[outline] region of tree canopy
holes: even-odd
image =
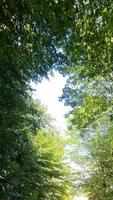
[[[57,2],[57,1],[22,0],[14,1],[2,0],[0,3],[0,10],[1,14],[0,21],[0,41],[1,45],[0,50],[0,196],[3,200],[18,199],[65,199],[69,199],[70,191],[70,183],[69,183],[66,171],[66,167],[63,163],[63,145],[59,140],[56,132],[51,125],[51,118],[47,113],[39,101],[35,102],[31,96],[32,89],[30,85],[30,80],[41,81],[43,77],[48,77],[48,73],[52,73],[53,66],[55,68],[67,62],[65,56],[59,51],[59,43],[66,33],[68,26],[71,22],[71,17],[69,14],[73,1],[68,2],[64,1]],[[64,12],[68,15],[64,19]],[[56,147],[54,143],[56,140]]]
[[[0,0],[0,41],[1,45],[0,50],[0,173],[0,196],[3,200],[18,199],[31,199],[60,200],[72,199],[71,188],[72,183],[69,169],[65,162],[64,143],[51,125],[51,118],[39,100],[36,101],[32,99],[32,89],[30,85],[30,80],[40,82],[44,77],[48,78],[53,69],[57,69],[61,73],[68,76],[68,78],[60,100],[64,101],[65,105],[69,105],[73,108],[67,115],[69,123],[68,134],[72,142],[70,149],[72,150],[71,157],[77,166],[80,166],[81,171],[75,170],[76,177],[73,184],[77,190],[79,188],[87,193],[90,199],[102,200],[106,199],[111,200],[113,196],[113,179],[112,175],[113,171],[113,161],[112,156],[113,152],[113,136],[112,138],[113,127],[112,123],[113,119],[113,72],[113,60],[112,56],[113,52],[113,29],[112,25],[113,17],[113,2],[110,0],[47,0],[43,1],[39,0],[18,0],[16,1]]]

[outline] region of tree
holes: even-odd
[[[40,179],[36,179],[40,181],[41,181],[39,188],[39,197],[37,198],[44,199],[59,199],[63,200],[67,198],[70,198],[70,190],[69,185],[70,185],[68,177],[69,169],[67,168],[66,167],[63,163],[64,150],[62,144],[61,139],[52,132],[51,131],[46,129],[47,130],[42,130],[42,132],[38,133],[32,140],[34,148],[36,149],[38,162],[38,166],[40,166]],[[39,175],[39,171],[37,167],[37,170],[37,171]]]
[[[26,185],[23,192],[22,186],[27,179],[25,172],[27,165],[34,165],[34,161],[32,161],[33,151],[28,137],[29,133],[36,134],[37,130],[50,126],[47,118],[39,104],[37,105],[30,99],[29,94],[31,89],[29,85],[31,79],[39,81],[45,76],[46,78],[51,71],[51,70],[61,64],[66,63],[66,57],[59,51],[60,43],[67,31],[68,27],[72,20],[70,14],[70,10],[73,6],[73,1],[47,1],[19,0],[10,2],[7,0],[2,0],[0,3],[0,10],[1,14],[0,23],[0,40],[1,44],[0,53],[0,139],[0,158],[1,166],[0,164],[1,177],[0,175],[2,193],[1,196],[2,199],[23,199],[30,195],[28,188],[31,187],[31,190],[34,190],[28,180],[28,185]],[[23,170],[25,181],[20,176]],[[33,194],[35,200],[37,195]],[[26,158],[29,152],[30,157]],[[10,184],[10,179],[12,179],[12,184]],[[14,188],[16,188],[16,192],[14,192]]]
[[[69,34],[67,38],[67,42],[65,42],[64,47],[65,50],[67,54],[70,59],[70,65],[67,69],[68,70],[63,69],[64,73],[67,71],[70,71],[70,67],[71,67],[71,71],[75,71],[76,72],[79,68],[79,73],[82,78],[92,78],[98,75],[112,73],[112,65],[113,59],[112,61],[113,41],[113,35],[112,24],[113,14],[112,1],[90,1],[92,0],[87,1],[83,0],[85,1],[76,1],[71,12],[73,15],[74,20],[70,27],[69,32]]]
[[[39,199],[59,199],[63,200],[67,198],[71,195],[70,192],[71,184],[68,175],[70,172],[67,166],[63,162],[64,151],[63,144],[62,140],[57,135],[51,125],[50,121],[50,117],[40,103],[29,99],[27,112],[24,115],[20,116],[21,120],[16,128],[8,128],[9,135],[4,135],[4,142],[2,136],[1,141],[6,145],[1,149],[0,166],[1,174],[0,178],[1,196],[2,200],[11,199],[27,199],[29,198],[34,200],[38,198]]]
[[[113,82],[112,65],[113,61],[112,57],[113,45],[113,32],[112,28],[113,10],[112,1],[87,1],[75,1],[75,3],[72,12],[74,13],[73,22],[70,27],[67,39],[63,44],[64,45],[63,49],[70,60],[70,65],[67,67],[61,69],[62,73],[70,76],[65,87],[64,92],[61,98],[67,104],[72,106],[71,112],[69,115],[69,128],[71,133],[71,137],[78,138],[77,142],[73,145],[74,151],[72,156],[76,163],[79,163],[82,167],[85,166],[85,171],[81,171],[77,185],[80,181],[82,187],[87,187],[87,191],[92,199],[112,199],[113,196],[112,191],[112,169],[109,167],[112,166],[112,154],[111,156],[112,149],[110,132],[112,134],[112,108],[113,103],[112,99],[113,95],[113,88],[112,86]],[[81,156],[79,153],[80,149],[80,145],[82,145]],[[78,161],[80,158],[80,164]]]
[[[75,183],[76,188],[81,188],[93,199],[98,199],[96,200],[105,199],[111,199],[113,194],[112,193],[112,166],[113,162],[112,157],[112,132],[113,128],[112,123],[112,81],[108,74],[105,78],[101,76],[90,81],[83,85],[85,88],[85,92],[82,93],[81,86],[84,81],[79,82],[80,86],[79,88],[83,98],[79,99],[79,92],[78,95],[78,100],[70,90],[69,102],[70,104],[70,100],[76,103],[68,117],[69,119],[70,137],[72,137],[74,142],[71,149],[73,149],[71,155],[72,160],[74,160],[75,164],[82,170],[75,170],[75,173],[78,174],[78,179]],[[71,82],[70,86],[76,89],[76,82]],[[64,100],[67,101],[67,97],[65,100],[65,92],[64,94]],[[73,74],[73,77],[76,77],[76,75]],[[78,78],[79,81],[82,80]],[[71,81],[71,75],[70,78]]]
[[[90,159],[89,166],[90,175],[89,176],[87,179],[86,187],[87,189],[86,190],[92,194],[93,199],[111,199],[113,194],[112,191],[113,182],[112,175],[112,163],[113,165],[112,152],[113,147],[112,142],[112,133],[113,127],[109,125],[109,128],[107,133],[106,130],[100,132],[100,129],[96,130],[97,134],[97,135],[90,137],[89,140],[87,138],[87,143],[86,147],[89,154]]]

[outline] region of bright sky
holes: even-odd
[[[56,71],[54,71],[54,77],[50,76],[49,80],[45,79],[40,83],[39,84],[31,83],[32,87],[37,91],[33,92],[33,97],[35,98],[39,98],[43,104],[47,106],[48,112],[57,120],[54,123],[54,124],[61,132],[62,133],[66,128],[66,121],[63,115],[69,111],[69,107],[65,106],[64,106],[63,102],[59,102],[58,97],[62,95],[62,90],[66,82],[67,78],[65,77],[64,77]]]
[[[76,198],[73,200],[88,200],[87,197],[86,197],[83,195],[81,196],[74,197]]]
[[[63,133],[65,129],[66,131],[66,121],[64,117],[64,114],[68,112],[70,109],[69,107],[65,106],[64,106],[63,102],[59,102],[58,97],[60,97],[62,94],[62,90],[65,85],[67,78],[62,76],[62,75],[55,71],[54,72],[54,77],[50,76],[49,80],[45,79],[40,83],[36,84],[33,81],[31,84],[32,88],[36,90],[33,93],[33,97],[36,99],[40,99],[43,104],[47,106],[48,112],[49,113],[50,113],[52,117],[56,119],[55,123],[53,124],[61,131],[59,132]],[[84,196],[78,196],[73,199],[75,200],[86,200],[88,199]]]

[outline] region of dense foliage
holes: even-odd
[[[19,114],[19,121],[13,126],[9,127],[8,125],[4,128],[3,137],[1,134],[1,147],[0,168],[1,172],[0,179],[1,192],[0,194],[1,198],[5,200],[10,199],[50,199],[62,199],[62,200],[70,198],[70,179],[67,175],[70,173],[68,168],[63,162],[64,153],[64,149],[62,140],[57,134],[51,125],[51,119],[42,106],[38,101],[36,102],[29,98],[29,102],[27,102],[28,107],[26,113]]]
[[[100,200],[113,199],[113,158],[113,127],[112,123],[113,119],[113,72],[113,55],[113,2],[105,0],[47,0],[43,1],[39,0],[16,0],[18,1],[0,0],[0,41],[1,45],[0,50],[0,174],[0,196],[2,200],[22,199],[47,199],[64,200],[70,198],[70,183],[68,177],[69,172],[63,161],[64,154],[62,142],[53,129],[50,117],[39,101],[35,102],[31,97],[32,88],[30,86],[30,80],[40,81],[51,73],[53,68],[58,69],[63,74],[68,75],[68,79],[61,98],[59,99],[64,101],[66,105],[70,105],[72,109],[68,115],[69,123],[69,134],[73,142],[72,146],[73,150],[72,158],[76,164],[80,166],[80,170],[76,172],[78,179],[74,181],[76,188],[81,188],[88,193],[90,199]]]
[[[68,13],[72,6],[72,1],[69,2],[60,0],[59,4],[57,1],[23,0],[12,1],[6,0],[0,0],[0,11],[1,15],[0,20],[0,89],[0,198],[4,200],[30,199],[69,199],[68,195],[69,191],[69,186],[67,178],[66,170],[63,163],[62,145],[53,130],[50,124],[50,118],[43,107],[39,102],[34,102],[30,96],[31,91],[30,84],[30,80],[40,81],[45,76],[46,78],[53,68],[56,68],[66,62],[66,58],[59,50],[59,44],[61,40],[67,32],[67,28],[71,21],[71,17]],[[64,18],[62,12],[62,8],[67,17]],[[55,147],[54,141],[56,141],[56,145]]]
[[[113,179],[112,175],[113,171],[113,161],[112,157],[113,141],[113,127],[112,123],[113,117],[113,77],[112,68],[113,62],[112,57],[113,45],[112,41],[113,33],[112,25],[113,13],[113,6],[112,1],[88,1],[76,1],[74,8],[76,11],[74,22],[70,28],[70,34],[64,46],[64,50],[69,57],[71,65],[62,69],[62,72],[68,74],[69,78],[63,91],[63,95],[60,99],[64,101],[66,105],[71,105],[72,109],[68,115],[69,123],[69,133],[72,138],[72,141],[76,141],[72,146],[73,149],[72,158],[77,166],[76,172],[78,175],[78,179],[75,186],[81,188],[88,193],[89,199],[94,200],[113,199]],[[77,170],[79,165],[80,170]]]

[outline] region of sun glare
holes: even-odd
[[[88,198],[82,195],[83,196],[79,196],[75,197],[75,199],[73,200],[88,200]]]

